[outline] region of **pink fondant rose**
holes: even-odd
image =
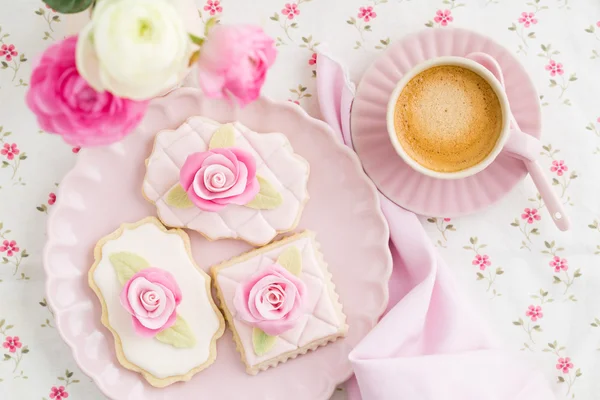
[[[228,204],[244,205],[250,202],[260,190],[260,186],[256,177],[256,163],[254,158],[249,152],[232,146],[231,148],[216,148],[208,151],[191,154],[186,160],[180,172],[180,184],[187,193],[190,200],[199,208],[205,211],[219,211]]]
[[[275,63],[276,51],[273,39],[265,34],[263,30],[259,27],[244,25],[231,26],[223,25],[218,25],[211,29],[207,39],[201,50],[199,61],[199,84],[206,95],[212,97],[224,97],[229,93],[235,97],[242,106],[246,105],[257,98],[264,83],[267,71]]]
[[[234,298],[234,306],[240,319],[252,326],[260,329],[269,335],[276,336],[294,327],[296,322],[303,312],[303,305],[306,294],[306,288],[304,282],[279,265],[275,264],[260,270],[238,286]]]
[[[36,65],[31,77],[30,88],[26,97],[27,106],[36,114],[40,126],[44,131],[61,135],[68,144],[79,146],[91,146],[108,144],[119,140],[136,127],[144,115],[148,102],[141,102],[117,97],[108,92],[96,92],[77,71],[75,56],[78,36],[72,36],[49,47]]]
[[[136,333],[145,337],[151,337],[175,324],[177,315],[176,308],[182,300],[182,294],[180,288],[172,275],[167,271],[156,268],[146,268],[135,274],[124,286],[120,296],[120,301],[122,305],[132,316],[133,325]]]

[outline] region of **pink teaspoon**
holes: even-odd
[[[523,160],[530,175],[556,226],[562,231],[567,231],[570,227],[570,221],[560,200],[554,191],[550,183],[544,174],[543,170],[537,161],[527,160]],[[480,64],[490,71],[498,80],[504,88],[504,79],[501,67],[495,59],[490,54],[479,52],[472,52],[465,57]],[[519,125],[511,112],[510,118],[511,123],[515,128],[520,130]]]

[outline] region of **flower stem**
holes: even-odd
[[[566,295],[569,289],[573,283],[575,278],[573,276],[572,280],[567,271],[564,271],[566,278],[566,279],[564,282],[566,287],[564,292],[563,295]]]
[[[486,290],[486,292],[489,292],[494,282],[497,275],[493,275],[495,276],[493,278],[492,275],[490,271],[488,269],[488,277],[489,275],[488,282],[489,282],[488,286]]]
[[[527,333],[530,340],[532,344],[535,344],[535,342],[532,336],[532,331],[530,326],[531,324],[529,321],[527,328],[523,325],[523,330]]]
[[[525,224],[522,229],[520,226],[519,228],[520,230],[524,235],[531,244],[532,242],[528,233],[527,234],[526,225],[526,221]]]
[[[18,157],[17,158],[14,163],[15,164],[11,164],[11,168],[13,169],[13,173],[11,177],[11,180],[15,178],[17,171],[19,167],[20,161]]]
[[[524,31],[524,29],[522,26],[519,34],[519,31],[516,31],[518,36],[521,40],[525,46],[526,48],[530,48],[529,47],[525,38],[523,35]],[[527,50],[523,49],[525,53],[526,54],[527,54]]]

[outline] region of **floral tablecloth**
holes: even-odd
[[[420,29],[468,28],[487,34],[514,52],[529,71],[539,91],[544,121],[542,164],[573,220],[573,230],[562,234],[553,225],[529,178],[497,205],[481,213],[466,218],[422,217],[422,222],[459,281],[488,319],[490,325],[504,336],[508,345],[531,355],[553,383],[558,397],[586,399],[600,398],[600,290],[600,82],[600,2],[594,0],[244,0],[197,0],[202,20],[218,15],[223,23],[251,22],[263,26],[277,41],[280,56],[265,86],[265,94],[276,99],[293,102],[318,117],[315,71],[318,60],[314,49],[326,42],[332,54],[346,63],[355,82],[366,68],[392,41]],[[67,146],[58,138],[40,131],[24,104],[33,57],[53,41],[63,37],[66,22],[38,0],[0,0],[0,340],[0,399],[104,399],[89,378],[80,371],[55,328],[52,312],[45,299],[42,260],[46,219],[53,206],[61,179],[74,163],[80,149]]]

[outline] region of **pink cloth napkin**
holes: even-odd
[[[388,312],[379,323],[356,347],[349,356],[355,370],[355,379],[348,383],[349,399],[354,400],[438,400],[445,399],[468,400],[550,400],[555,398],[545,377],[531,365],[524,354],[504,349],[456,285],[450,271],[433,246],[415,214],[401,208],[380,194],[381,207],[390,227],[390,245],[393,258],[393,271],[390,283],[390,303]],[[350,123],[350,112],[355,90],[340,65],[326,54],[319,54],[317,75],[318,95],[323,118],[332,127],[338,138],[351,148]]]

